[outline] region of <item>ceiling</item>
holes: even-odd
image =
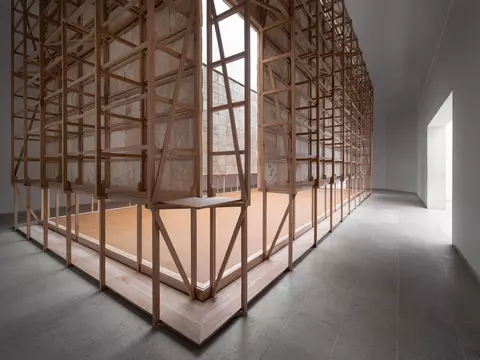
[[[424,85],[451,2],[456,0],[345,0],[348,11],[353,21],[353,25],[360,42],[369,73],[375,88],[375,95],[377,102],[381,99],[381,104],[386,107],[387,116],[391,116],[393,112],[408,111],[416,107]]]

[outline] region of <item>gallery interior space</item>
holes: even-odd
[[[0,4],[3,31],[0,100],[4,108],[0,184],[0,343],[7,359],[43,358],[62,359],[480,359],[480,242],[477,229],[477,150],[480,46],[478,42],[480,3],[464,0],[125,0],[10,0]]]

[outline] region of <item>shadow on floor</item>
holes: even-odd
[[[256,359],[382,359],[480,359],[480,286],[445,238],[438,225],[415,195],[378,191],[289,273],[282,277],[251,305],[247,317],[235,319],[202,347],[197,347],[164,328],[152,332],[149,318],[109,292],[98,292],[96,284],[87,280],[15,233],[4,227],[0,234],[0,343],[3,359]]]

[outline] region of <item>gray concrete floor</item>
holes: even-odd
[[[480,359],[480,286],[451,246],[451,242],[433,213],[423,208],[416,196],[390,192],[377,192],[315,250],[273,286],[251,306],[248,317],[236,319],[203,347],[196,347],[167,330],[151,331],[149,319],[109,292],[99,293],[95,285],[73,270],[66,270],[60,261],[6,228],[0,233],[0,359],[7,359],[227,359],[355,359],[403,360],[434,359]]]

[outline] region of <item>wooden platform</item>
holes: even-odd
[[[240,280],[236,280],[217,293],[215,301],[211,299],[204,302],[192,300],[186,295],[166,285],[160,284],[161,303],[160,317],[162,322],[197,344],[201,344],[218,330],[240,310]],[[152,282],[151,278],[107,257],[106,262],[106,286],[119,295],[150,314],[152,310]],[[250,301],[286,270],[287,266],[287,248],[284,248],[265,261],[248,272],[248,300]],[[72,247],[72,261],[73,265],[98,280],[99,257],[98,253],[74,241]],[[295,240],[294,245],[294,260],[300,258],[312,247],[313,239],[313,228]],[[65,237],[53,231],[49,231],[49,249],[65,259],[66,250]],[[31,229],[32,239],[42,244],[43,237],[43,227],[35,224]],[[319,239],[328,234],[329,228],[328,220],[318,223]],[[340,212],[336,211],[333,216],[334,223],[338,224],[340,220]],[[19,230],[25,233],[26,229],[23,225]]]
[[[106,211],[106,242],[109,247],[117,249],[123,254],[130,254],[132,259],[136,258],[137,252],[136,231],[137,207],[128,207]],[[160,214],[185,269],[187,276],[191,275],[190,262],[190,209],[176,209],[160,210]],[[198,283],[207,283],[209,279],[210,238],[209,225],[210,214],[208,209],[198,210]],[[256,190],[252,190],[251,197],[251,205],[248,209],[248,248],[249,256],[253,256],[262,250],[262,193]],[[219,268],[230,240],[240,209],[236,208],[218,208],[217,213],[217,258],[217,269]],[[288,195],[271,193],[268,197],[268,223],[267,232],[269,245],[273,239],[288,203]],[[296,197],[296,233],[300,234],[311,225],[311,190],[299,192]],[[142,257],[147,263],[151,263],[152,255],[151,214],[149,210],[143,209],[142,216]],[[80,235],[94,239],[98,239],[99,218],[97,212],[80,214],[79,221]],[[160,267],[172,273],[178,273],[175,263],[162,240],[160,251]],[[238,240],[227,264],[227,269],[231,269],[240,263],[240,245]],[[318,213],[320,218],[324,213],[325,207],[325,194],[323,189],[318,189]],[[231,203],[238,200],[240,193],[235,192],[224,195],[220,200],[226,204]],[[286,222],[280,234],[279,243],[288,236],[288,223]],[[340,190],[336,192],[336,204],[340,205]],[[62,216],[58,222],[62,226],[66,226],[66,219]],[[197,201],[199,206],[208,207],[209,202]],[[329,196],[326,196],[326,207],[329,208]],[[348,198],[348,192],[344,190],[344,199]],[[75,224],[75,216],[72,216],[72,224]],[[183,204],[180,200],[179,205]]]

